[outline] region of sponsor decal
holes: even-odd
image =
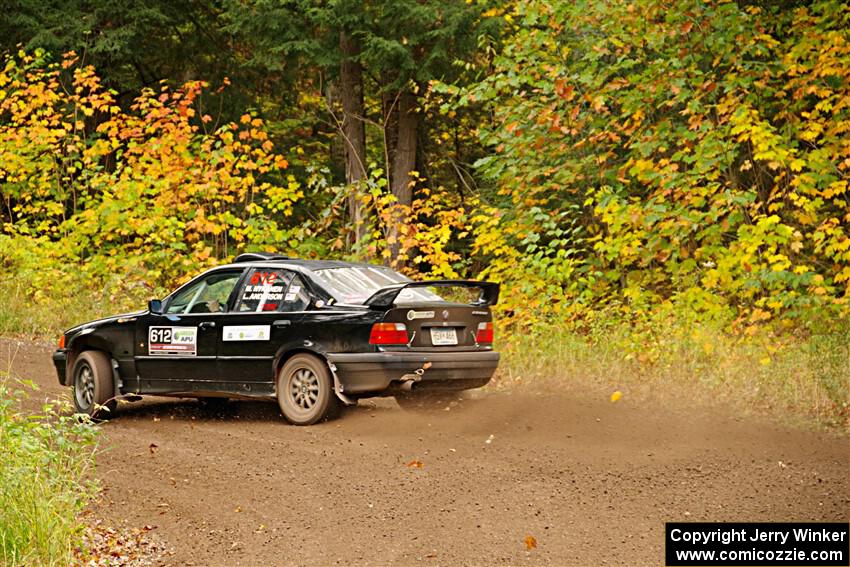
[[[270,340],[270,325],[245,325],[241,326],[223,326],[223,341],[266,341]]]
[[[186,356],[197,356],[197,327],[149,327],[148,348],[149,355]]]
[[[250,284],[255,285],[259,284],[266,285],[272,285],[276,281],[278,277],[278,273],[273,271],[265,272],[258,272],[253,273],[250,279]]]
[[[279,301],[283,296],[283,286],[276,285],[264,286],[246,285],[242,297],[242,301],[255,301],[259,300],[272,301]]]
[[[285,296],[284,301],[289,302],[295,301],[297,297],[301,290],[301,286],[295,285],[291,285]]]
[[[417,319],[429,319],[434,317],[434,311],[418,311],[410,310],[407,314],[407,319],[411,321]]]
[[[277,271],[259,271],[253,273],[242,291],[241,302],[245,303],[257,301],[256,311],[267,310],[275,310],[265,308],[265,304],[277,304],[283,299],[286,282]]]
[[[489,315],[490,314],[486,311],[472,311],[472,315],[485,316]]]

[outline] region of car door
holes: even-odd
[[[240,269],[224,269],[206,273],[179,289],[166,300],[161,314],[149,314],[139,319],[136,334],[136,366],[140,379],[140,391],[147,393],[189,392],[215,388],[213,384],[221,379],[217,362],[218,332],[222,324],[222,319],[237,283],[244,270]]]
[[[310,302],[310,297],[302,279],[296,272],[287,269],[256,267],[248,271],[238,292],[234,310],[228,313],[220,334],[218,349],[219,365],[224,380],[242,383],[249,389],[254,385],[264,391],[274,382],[274,359],[280,347],[304,341],[299,332],[299,321]],[[263,382],[267,386],[258,386]]]

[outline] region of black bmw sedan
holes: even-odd
[[[75,410],[92,415],[114,410],[120,397],[139,394],[198,398],[212,403],[232,398],[277,400],[285,417],[293,424],[308,425],[332,417],[341,405],[355,404],[360,397],[393,396],[404,406],[440,401],[462,390],[483,386],[492,378],[500,357],[493,349],[493,323],[490,307],[498,301],[499,284],[465,280],[414,281],[388,268],[371,264],[295,259],[263,252],[239,255],[232,264],[215,267],[199,275],[162,300],[150,300],[147,310],[84,323],[65,332],[53,357],[60,383],[72,387]]]

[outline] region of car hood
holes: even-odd
[[[141,311],[116,315],[84,323],[71,328],[65,331],[65,335],[75,334],[85,330],[92,329],[111,323],[116,322],[122,319],[128,319],[144,315],[148,313],[146,310]]]

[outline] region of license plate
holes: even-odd
[[[432,344],[436,346],[457,345],[458,343],[456,331],[454,328],[431,328],[431,334]]]

